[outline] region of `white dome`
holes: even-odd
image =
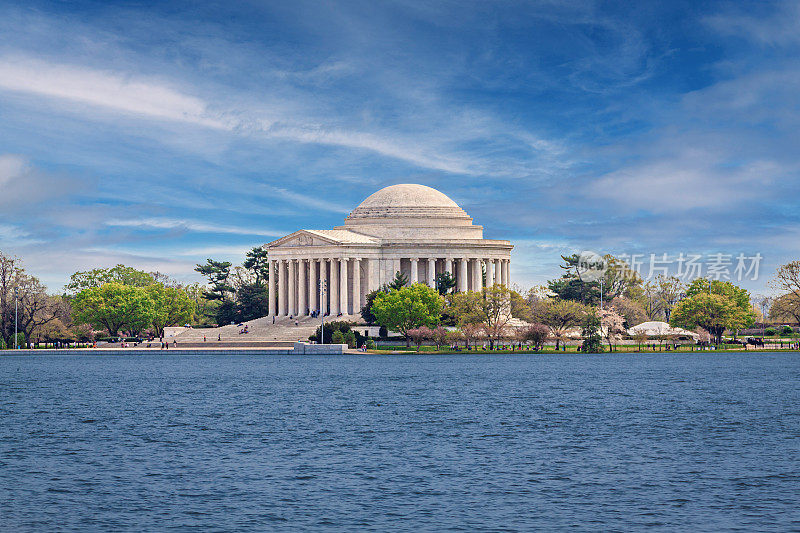
[[[469,219],[468,215],[452,200],[444,194],[437,190],[427,186],[416,184],[399,184],[386,187],[372,194],[354,209],[347,218],[347,220],[373,218],[442,218]]]

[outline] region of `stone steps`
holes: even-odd
[[[209,347],[213,343],[245,343],[249,345],[254,342],[284,342],[307,341],[309,336],[315,333],[321,321],[321,317],[310,317],[304,316],[290,319],[289,317],[276,317],[273,325],[273,317],[264,317],[243,323],[241,327],[237,325],[230,325],[214,328],[196,328],[186,329],[174,337],[169,337],[170,343],[174,338],[181,347],[187,343],[200,343],[201,345],[205,342]],[[357,321],[361,316],[343,316],[341,317],[325,317],[326,323],[332,320],[341,321]],[[248,328],[248,334],[240,334],[246,324]]]

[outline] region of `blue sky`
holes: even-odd
[[[395,183],[423,183],[447,193],[484,227],[486,237],[513,240],[512,278],[524,287],[558,276],[559,254],[587,249],[616,254],[763,254],[759,278],[741,284],[762,292],[777,265],[800,257],[800,4],[794,2],[399,1],[395,2],[43,2],[0,2],[0,251],[17,255],[55,291],[77,270],[123,263],[195,281],[194,264],[210,257],[240,262],[245,250],[300,228],[330,228],[375,189]]]

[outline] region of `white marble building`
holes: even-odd
[[[513,247],[509,241],[483,239],[483,226],[473,225],[471,217],[446,195],[430,187],[414,184],[400,184],[384,188],[371,195],[350,213],[343,225],[329,230],[300,230],[267,244],[270,263],[269,292],[269,310],[271,316],[306,315],[321,309],[329,315],[357,315],[364,303],[366,294],[393,279],[399,270],[412,282],[422,282],[434,287],[434,277],[446,270],[455,276],[458,291],[480,290],[484,283],[510,286],[510,253]],[[320,296],[319,282],[324,281],[327,288]]]

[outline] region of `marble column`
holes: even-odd
[[[498,284],[503,285],[502,280],[501,263],[501,259],[496,259],[492,261],[493,265],[493,270],[494,274],[493,279],[494,279],[494,283]]]
[[[418,265],[419,258],[411,258],[410,261],[411,264],[410,281],[411,284],[419,282],[418,275],[419,270]]]
[[[340,297],[340,312],[345,315],[349,314],[348,282],[348,258],[342,258],[340,261],[340,289],[339,293]]]
[[[323,291],[321,295],[320,308],[322,314],[324,315],[328,313],[329,294],[330,289],[329,285],[328,270],[328,260],[324,258],[320,260],[320,281],[323,285]]]
[[[453,268],[454,264],[453,263],[453,259],[451,258],[447,258],[445,262],[445,271],[451,274],[451,276],[455,276],[455,274]]]
[[[427,278],[428,286],[435,289],[435,278],[436,258],[429,258],[427,262]]]
[[[507,287],[511,287],[510,271],[510,259],[507,259],[504,261],[505,265],[505,269],[506,277],[505,275],[506,281],[506,285]]]
[[[487,258],[484,263],[485,263],[486,277],[486,286],[489,287],[493,286],[495,282],[494,275],[493,261]]]
[[[353,270],[353,290],[352,299],[353,315],[359,315],[362,306],[361,289],[361,271],[360,258],[355,258],[352,260]]]
[[[275,280],[277,276],[276,271],[276,265],[274,260],[269,260],[268,265],[269,265],[268,272],[269,279],[268,280],[269,316],[276,316],[276,294],[275,290],[276,286]]]
[[[297,262],[296,258],[289,261],[289,272],[287,280],[288,282],[288,314],[294,317],[297,313],[296,290],[297,286],[296,282]]]
[[[468,292],[468,280],[467,276],[468,270],[468,263],[466,258],[461,258],[459,261],[459,267],[457,275],[457,283],[459,292]]]
[[[481,267],[482,263],[482,259],[472,259],[471,261],[473,269],[472,284],[472,290],[477,292],[482,290],[482,269]]]
[[[330,279],[329,283],[330,295],[330,316],[337,316],[340,312],[339,285],[339,260],[335,258],[330,258]]]
[[[372,274],[371,270],[372,266],[372,260],[368,258],[362,259],[364,269],[365,287],[365,292],[368,293],[371,291],[372,286],[372,282],[371,278]],[[366,297],[362,298],[361,307],[366,303]]]
[[[310,314],[318,310],[318,295],[319,291],[316,272],[318,259],[310,259],[309,264],[308,305]]]
[[[287,266],[285,260],[278,260],[278,278],[277,282],[278,290],[278,305],[277,316],[286,316],[286,280],[287,276],[286,274]]]
[[[307,270],[306,266],[308,261],[305,259],[300,259],[298,263],[298,309],[297,313],[299,316],[303,316],[307,315],[307,289],[306,282]]]

